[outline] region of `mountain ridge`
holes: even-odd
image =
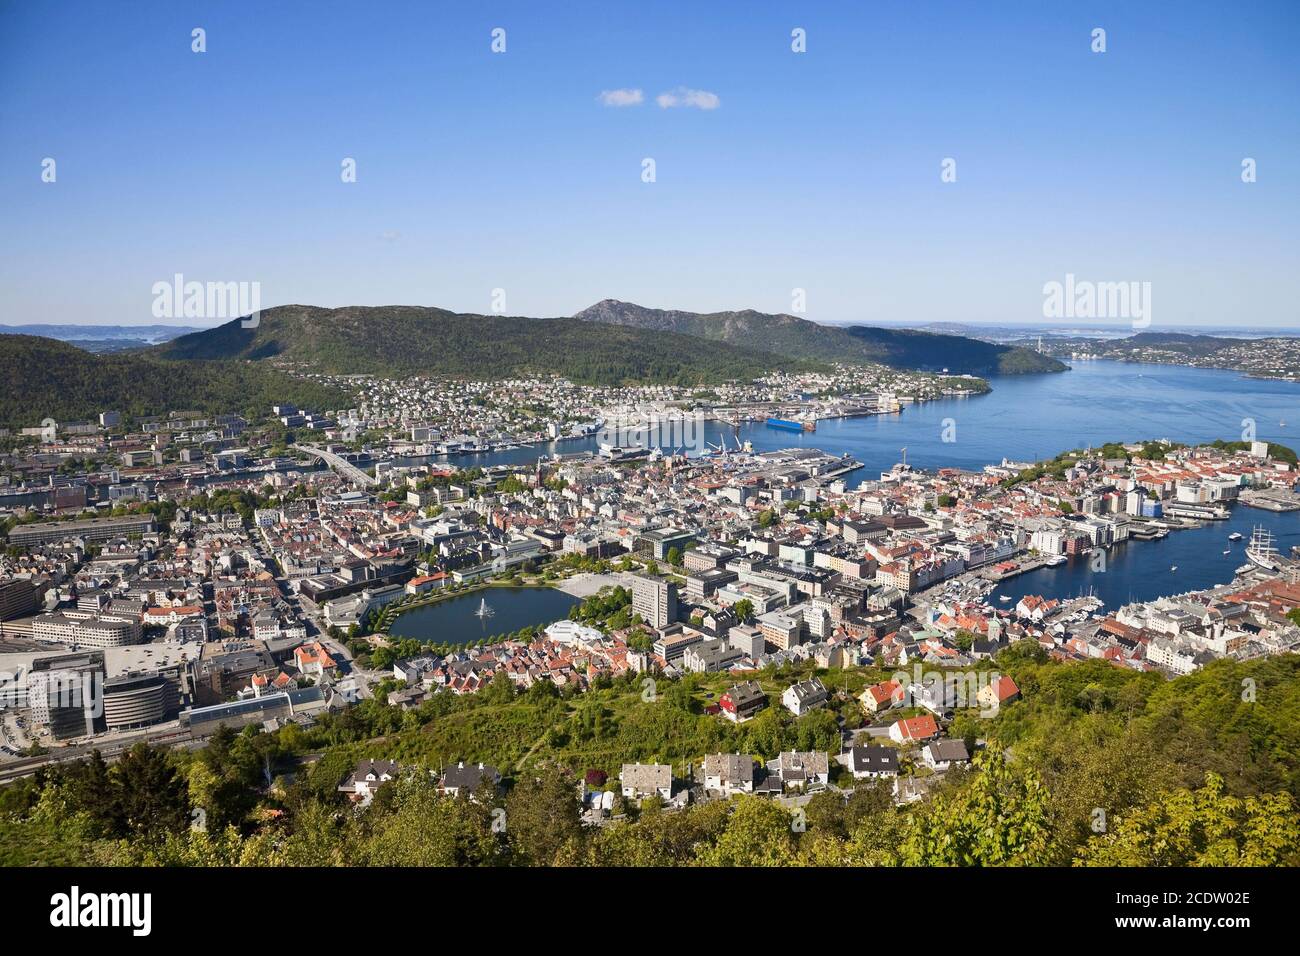
[[[1065,364],[1024,347],[999,345],[964,336],[860,325],[828,326],[786,313],[765,313],[751,309],[706,313],[651,308],[615,299],[605,299],[573,315],[575,319],[618,326],[682,333],[717,342],[736,343],[756,336],[756,345],[787,357],[823,361],[877,362],[894,368],[982,375],[1065,371]]]
[[[666,383],[687,385],[715,383],[729,379],[751,379],[772,372],[815,368],[817,363],[738,344],[702,351],[696,337],[634,328],[617,329],[566,317],[548,319],[462,313],[425,306],[349,306],[332,309],[294,304],[263,310],[257,328],[245,328],[239,319],[214,328],[179,337],[149,350],[160,358],[192,360],[241,359],[294,363],[336,374],[363,373],[379,375],[437,374],[469,378],[494,378],[553,373],[583,384]]]

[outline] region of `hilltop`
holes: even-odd
[[[575,319],[623,327],[691,335],[717,342],[758,347],[792,358],[826,361],[875,362],[896,368],[982,375],[1013,374],[1064,371],[1065,364],[1025,347],[1001,345],[957,335],[863,326],[828,326],[787,314],[770,314],[749,310],[709,313],[654,309],[608,298],[574,315]]]
[[[554,373],[584,384],[613,384],[651,382],[691,385],[757,377],[772,371],[811,367],[812,363],[745,345],[727,343],[701,350],[700,341],[686,334],[609,326],[573,318],[541,319],[457,313],[430,307],[401,306],[324,308],[290,304],[262,311],[258,328],[244,329],[238,319],[213,329],[182,336],[151,350],[151,354],[168,359],[272,359],[332,374],[365,373],[379,375],[433,374],[470,378],[503,378],[526,374]]]

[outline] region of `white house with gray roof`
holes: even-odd
[[[620,775],[621,791],[624,798],[637,800],[657,796],[666,801],[670,800],[672,795],[672,765],[654,764],[643,764],[639,763],[623,764]]]

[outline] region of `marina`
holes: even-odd
[[[1273,514],[1239,507],[1232,509],[1226,522],[1208,522],[1179,528],[1163,537],[1123,541],[1106,550],[1104,564],[1096,565],[1085,552],[1054,567],[1045,566],[1001,580],[990,593],[997,606],[1030,594],[1059,599],[1093,592],[1109,611],[1130,603],[1229,584],[1240,574],[1266,565],[1259,560],[1275,563],[1282,547],[1300,542],[1300,516],[1293,513]],[[1251,548],[1241,546],[1247,535],[1254,536],[1257,524],[1262,532],[1251,558]]]

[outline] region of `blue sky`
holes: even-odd
[[[41,3],[0,1],[0,322],[153,323],[151,285],[181,272],[189,281],[259,281],[263,304],[423,304],[484,313],[501,287],[509,314],[561,316],[609,296],[669,308],[791,310],[791,289],[806,289],[807,316],[821,321],[1042,322],[1043,284],[1072,273],[1084,280],[1151,282],[1153,325],[1300,326],[1300,70],[1300,3],[897,2],[792,4],[608,3]],[[659,107],[656,96],[682,87],[715,94],[717,108]],[[644,91],[640,106],[602,106],[598,95],[618,88]],[[1257,160],[1258,182],[1241,183],[1242,158]],[[807,53],[790,51],[792,28],[807,30]],[[357,183],[340,182],[343,158],[357,160]],[[207,53],[191,52],[192,28],[207,30]],[[943,158],[957,160],[957,182],[940,182]],[[1093,27],[1107,30],[1105,54],[1090,51]],[[506,53],[490,51],[492,28],[506,29]],[[57,160],[57,182],[41,182],[43,158]],[[656,160],[656,182],[641,182],[643,158]]]

